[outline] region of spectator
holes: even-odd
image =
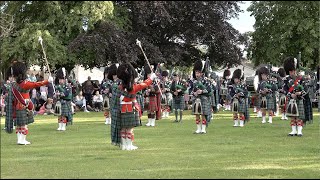
[[[38,110],[38,114],[45,115],[53,114],[54,113],[53,106],[53,99],[49,98],[47,98],[47,101],[41,106],[39,112]]]
[[[83,109],[84,111],[85,112],[89,112],[86,107],[86,100],[84,96],[83,95],[82,91],[80,91],[78,95],[74,98],[74,100],[76,107],[80,108],[78,109]]]
[[[93,102],[95,111],[98,112],[102,110],[102,106],[103,98],[101,94],[100,95],[99,91],[96,91],[96,93],[93,97]]]
[[[0,94],[0,104],[1,112],[1,116],[4,116],[5,114],[5,110],[4,112],[5,108],[4,95],[2,94]]]
[[[84,82],[83,87],[83,93],[86,100],[87,107],[93,106],[92,105],[92,95],[94,91],[94,87],[90,77],[89,75],[87,81]]]

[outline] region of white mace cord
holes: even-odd
[[[41,36],[39,36],[38,40],[41,45],[44,56],[45,62],[46,60],[46,65],[49,72],[49,74],[52,78],[51,72],[49,66],[48,60],[47,60],[45,51],[43,45],[42,40],[43,42],[43,40]],[[55,95],[55,87],[53,83],[52,81],[52,84],[54,93]]]
[[[152,68],[151,67],[151,66],[146,55],[143,50],[142,45],[141,47],[141,42],[137,39],[136,38],[136,43],[140,48],[145,58],[150,69],[152,73],[154,73]],[[160,87],[157,81],[156,82],[156,83],[159,89],[160,95],[162,96],[161,88]]]

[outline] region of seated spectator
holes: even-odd
[[[0,101],[1,115],[3,115],[4,117],[5,113],[5,106],[4,95],[1,94],[0,97]]]
[[[54,113],[53,104],[53,99],[49,98],[47,98],[47,100],[40,108],[40,109],[37,114],[43,115],[47,115],[52,114]]]
[[[80,108],[78,109],[82,109],[86,112],[90,112],[87,110],[86,104],[86,100],[84,96],[83,97],[83,92],[81,91],[79,91],[79,93],[74,99],[74,100],[76,107]]]
[[[99,91],[96,91],[95,95],[93,97],[93,103],[95,111],[97,112],[102,110],[102,106],[103,98],[101,94],[99,94]]]

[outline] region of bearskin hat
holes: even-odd
[[[269,75],[270,73],[268,68],[266,67],[260,67],[259,70],[259,75],[258,73],[259,79],[260,82],[262,79],[261,75],[264,74]]]
[[[225,79],[226,77],[231,75],[231,73],[229,69],[226,69],[223,74],[223,78]]]
[[[284,68],[287,75],[289,75],[289,71],[296,70],[298,67],[299,69],[299,63],[297,59],[293,57],[287,57],[284,61]]]
[[[133,88],[134,80],[137,76],[138,78],[138,74],[134,68],[130,63],[124,63],[119,66],[117,72],[117,77],[122,80],[122,84],[124,88],[126,88],[129,93]]]
[[[193,74],[193,78],[196,78],[195,72],[198,71],[203,72],[201,73],[205,73],[205,61],[198,60],[194,63]]]
[[[161,76],[166,77],[168,77],[169,74],[168,71],[164,70],[166,71],[162,71]]]
[[[239,78],[237,79],[241,79],[242,73],[241,69],[236,69],[233,73],[232,79]]]
[[[109,72],[109,67],[105,67],[104,70],[104,75],[108,74]]]
[[[26,67],[25,63],[17,61],[14,61],[12,64],[12,66],[10,68],[11,75],[15,77],[16,78],[16,82],[20,83],[20,82],[25,80],[27,77],[26,73],[27,71],[27,65]]]
[[[277,71],[280,76],[281,77],[285,77],[286,76],[286,72],[285,72],[284,68],[279,68],[278,71]]]
[[[55,84],[59,84],[59,79],[65,79],[67,77],[67,73],[65,72],[65,75],[63,71],[65,71],[66,70],[62,70],[65,68],[60,67],[62,68],[60,68],[56,71]]]
[[[197,60],[194,65],[193,71],[199,71],[203,73],[204,73],[205,67],[204,69],[205,61]]]
[[[113,75],[117,75],[117,71],[119,64],[118,63],[114,63],[116,64],[112,64],[109,68],[108,66],[108,74],[107,78],[113,81],[114,79],[113,80]]]
[[[66,73],[65,75],[62,69],[63,68],[59,68],[56,73],[56,78],[60,79],[64,79],[66,77]]]

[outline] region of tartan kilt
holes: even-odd
[[[71,101],[61,101],[61,116],[63,116],[67,117],[67,119],[68,125],[69,123],[72,124],[73,116],[72,118],[71,107]]]
[[[247,112],[247,108],[248,108],[246,104],[246,99],[245,98],[242,98],[238,99],[239,104],[238,105],[238,111],[233,111],[233,113],[246,113]],[[233,100],[232,98],[232,103],[231,103],[233,106]],[[232,106],[232,111],[234,109]]]
[[[173,110],[177,110],[178,109],[183,110],[185,109],[185,105],[184,96],[174,96],[172,102],[172,108]]]
[[[158,110],[157,97],[158,96],[149,96],[149,102],[147,111],[153,112],[151,111],[157,111]]]
[[[119,111],[120,112],[119,108],[115,108],[111,110],[111,138],[112,144],[116,146],[120,146],[121,142],[121,122],[119,121],[120,115]],[[118,107],[116,104],[115,105]]]
[[[252,104],[258,108],[260,108],[260,102],[261,104],[260,100],[260,96],[258,94],[254,96],[254,104]]]
[[[141,108],[141,110],[144,110],[144,98],[141,94],[137,94],[136,97],[136,99]]]
[[[16,119],[15,119],[17,127],[18,126],[22,126],[30,124],[34,122],[33,113],[34,112],[30,111],[31,114],[28,114],[27,110],[16,110]]]
[[[313,119],[312,104],[309,97],[305,97],[305,100],[303,100],[305,117],[305,121],[310,121],[308,120],[312,121]]]
[[[275,104],[276,102],[274,100],[274,95],[271,95],[267,96],[267,110],[274,110]]]
[[[299,119],[305,120],[305,109],[303,108],[305,108],[303,100],[297,100],[297,105],[299,113]]]
[[[139,112],[135,111],[134,112],[130,112],[122,113],[121,112],[120,119],[121,128],[130,128],[140,126],[140,123]]]
[[[212,106],[216,106],[215,97],[216,96],[212,95],[210,97],[210,105]]]
[[[211,113],[210,98],[211,97],[204,96],[200,96],[201,104],[202,108],[202,112],[203,114],[201,115],[210,115]],[[195,100],[198,98],[193,98],[192,107],[192,115],[195,115],[194,109],[196,108],[193,108],[195,104]]]

